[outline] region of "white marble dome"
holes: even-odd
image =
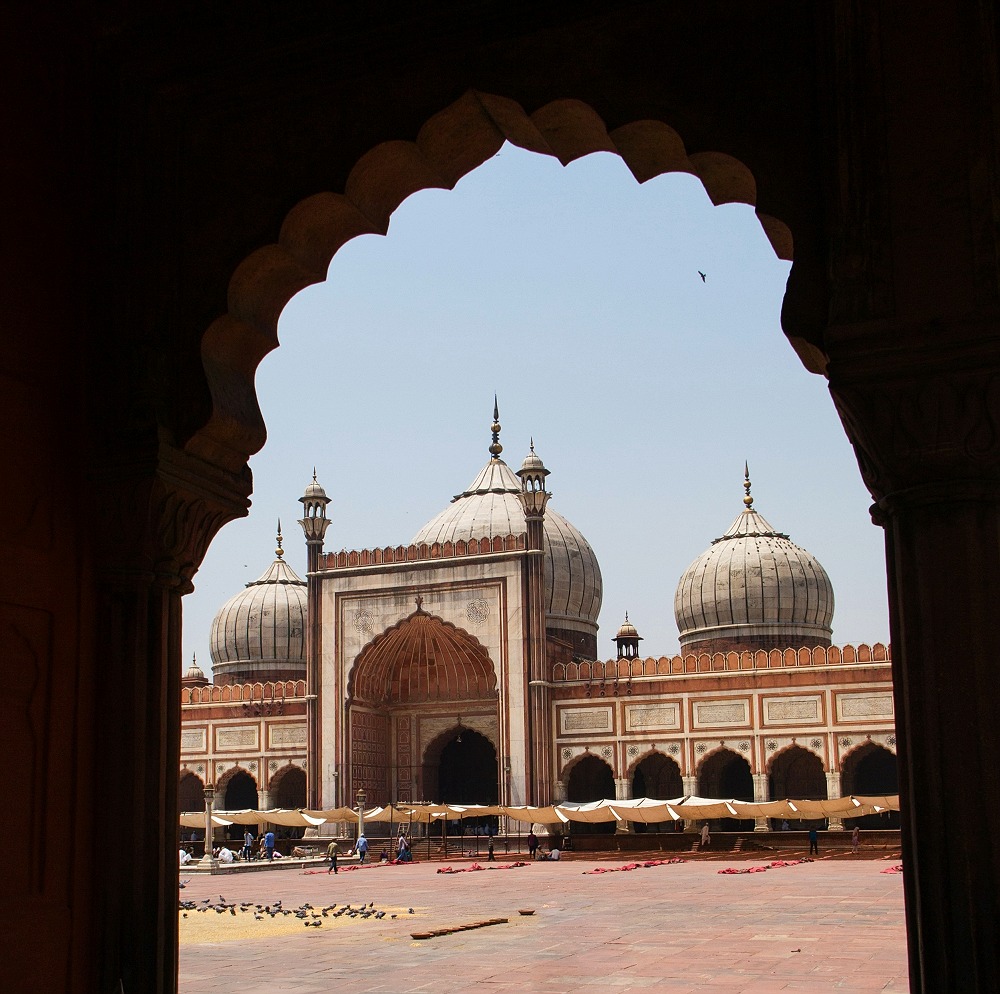
[[[682,651],[705,649],[709,651],[745,648],[782,648],[831,644],[834,592],[827,573],[813,555],[791,542],[788,535],[777,532],[752,506],[752,498],[746,497],[747,506],[721,538],[717,540],[687,568],[676,589],[674,608]]]
[[[283,559],[280,542],[276,558],[262,576],[224,604],[213,621],[210,643],[210,651],[216,684],[305,678],[306,658],[307,585]]]
[[[603,592],[601,571],[596,557],[590,545],[578,529],[552,508],[550,503],[544,513],[544,537],[547,626],[548,630],[584,633],[595,640]],[[524,533],[527,527],[520,499],[521,481],[497,453],[487,464],[464,492],[456,496],[446,508],[423,526],[412,540],[414,544],[478,539]]]

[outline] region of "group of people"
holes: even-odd
[[[410,842],[404,831],[401,830],[396,843],[395,862],[409,862],[413,859]],[[329,861],[328,873],[336,874],[339,872],[338,863],[340,852],[339,842],[332,840],[327,847],[327,857]],[[358,838],[349,852],[359,855],[359,864],[365,864],[370,847],[366,836],[362,833]],[[383,848],[380,858],[382,862],[390,862],[388,848]]]

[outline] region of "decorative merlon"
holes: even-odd
[[[319,559],[319,570],[329,570],[407,563],[422,561],[488,555],[501,553],[527,551],[526,533],[465,541],[450,542],[413,545],[326,553]]]
[[[585,681],[614,681],[632,678],[803,667],[869,664],[889,665],[891,661],[891,648],[880,643],[871,646],[862,643],[856,646],[825,646],[720,653],[676,655],[671,657],[625,658],[603,661],[556,662],[552,667],[552,680],[564,682]]]

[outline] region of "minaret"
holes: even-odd
[[[329,522],[325,511],[330,501],[323,487],[318,483],[314,466],[312,482],[306,487],[303,497],[299,499],[304,506],[304,517],[298,521],[305,535],[307,550],[307,630],[306,653],[307,753],[307,807],[314,810],[320,808],[323,800],[320,788],[320,772],[322,767],[320,693],[321,617],[320,595],[322,590],[317,576],[325,535]],[[279,523],[279,557],[281,553],[280,521]],[[331,806],[337,805],[335,798]]]
[[[638,642],[643,640],[630,620],[626,611],[625,620],[614,639],[618,649],[618,658],[633,659],[638,658]]]
[[[525,773],[530,792],[529,804],[542,805],[552,804],[552,739],[550,723],[550,691],[547,678],[546,651],[544,523],[545,508],[550,495],[545,488],[545,480],[549,472],[535,452],[532,439],[530,451],[517,474],[523,484],[519,497],[525,514],[527,533],[527,549],[524,572],[526,641],[528,670],[528,750],[529,768]],[[495,408],[494,433],[499,431]]]

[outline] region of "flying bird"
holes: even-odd
[[[698,275],[699,275],[703,282],[703,283],[706,282],[706,275],[704,272],[698,271]]]

